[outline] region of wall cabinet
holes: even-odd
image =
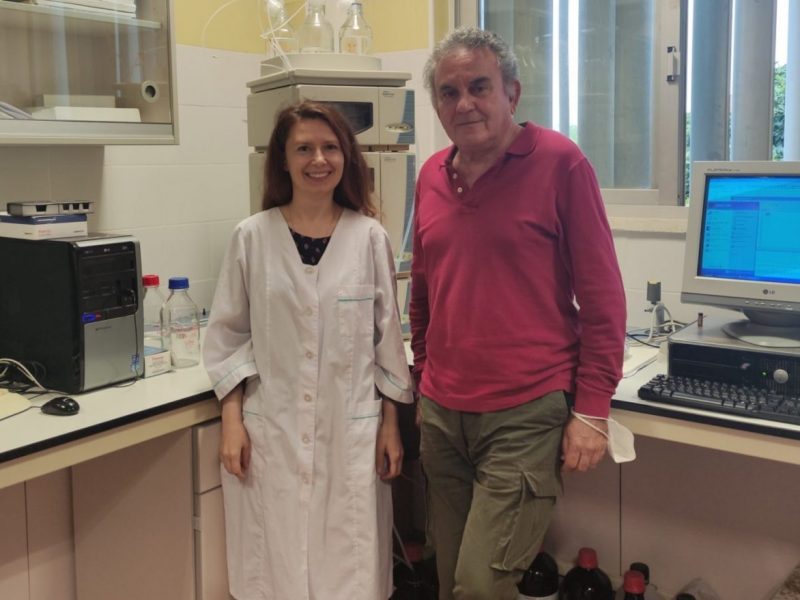
[[[177,144],[174,43],[171,0],[0,0],[0,122],[0,144]]]

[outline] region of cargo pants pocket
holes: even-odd
[[[550,522],[556,499],[560,492],[559,484],[552,474],[532,473],[522,472],[520,476],[519,487],[515,505],[509,504],[506,508],[505,517],[498,522],[500,529],[496,547],[492,555],[491,568],[504,571],[524,570],[528,568],[540,547]]]

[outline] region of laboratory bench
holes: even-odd
[[[33,410],[0,422],[0,597],[30,600],[158,597],[226,600],[221,492],[216,454],[219,408],[204,370],[198,366],[76,396],[82,408],[76,416],[55,417]],[[595,545],[605,570],[619,574],[635,559],[652,564],[653,580],[672,592],[694,576],[705,575],[727,600],[765,598],[800,559],[800,524],[792,497],[800,497],[800,480],[794,467],[800,463],[800,427],[752,420],[649,402],[637,398],[638,387],[667,368],[661,355],[657,360],[621,382],[612,404],[612,416],[636,433],[637,461],[619,466],[606,459],[591,473],[565,476],[565,495],[559,501],[546,545],[562,563],[573,559],[581,545]],[[756,550],[766,557],[760,578],[751,576]],[[727,589],[731,572],[742,574]]]

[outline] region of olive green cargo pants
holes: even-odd
[[[421,398],[421,458],[426,479],[427,536],[435,551],[440,588],[439,600],[517,600],[516,585],[539,550],[551,518],[556,499],[561,492],[560,468],[562,430],[570,413],[563,392],[555,392],[514,408],[488,413],[468,413],[446,409],[425,396]]]

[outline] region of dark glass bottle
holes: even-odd
[[[577,565],[566,574],[562,583],[559,595],[559,600],[613,600],[614,594],[609,577],[598,566],[597,552],[592,548],[581,548],[578,556]]]
[[[623,580],[623,600],[644,600],[645,596],[645,586],[646,588],[645,578],[642,572],[638,570],[630,570],[625,572]]]
[[[696,600],[695,596],[689,593],[680,593],[676,596],[675,600]]]
[[[558,600],[559,577],[557,564],[553,558],[545,552],[539,552],[525,573],[518,586],[519,593],[518,600]]]

